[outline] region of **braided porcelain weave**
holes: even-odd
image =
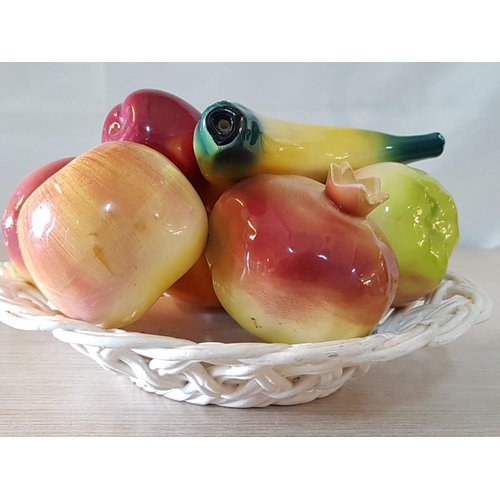
[[[422,347],[444,345],[458,338],[474,326],[491,317],[492,301],[472,283],[460,275],[449,272],[436,291],[423,301],[405,309],[390,312],[370,336],[359,339],[291,345],[254,342],[229,343],[215,342],[198,342],[172,337],[113,329],[107,330],[63,316],[51,305],[39,291],[16,274],[10,263],[0,263],[0,321],[16,329],[50,331],[58,339],[71,345],[106,369],[127,377],[142,389],[175,400],[204,405],[209,404],[231,407],[262,407],[270,405],[290,405],[304,403],[330,395],[352,377],[364,375],[373,363],[392,360],[410,353]]]

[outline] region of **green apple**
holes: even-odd
[[[452,197],[435,178],[423,171],[398,163],[378,163],[356,170],[356,178],[377,177],[381,180],[381,190],[389,194],[389,199],[370,213],[367,218],[379,228],[392,248],[397,259],[399,268],[399,284],[393,304],[397,308],[419,299],[431,292],[439,285],[446,273],[449,259],[459,240],[458,216],[456,206]]]

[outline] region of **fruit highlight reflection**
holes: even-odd
[[[409,162],[439,156],[444,150],[444,137],[438,133],[405,137],[358,129],[294,123],[259,115],[239,104],[221,101],[207,108],[203,113],[195,131],[194,140],[194,149],[200,169],[209,182],[226,186],[248,177],[261,174],[293,174],[308,177],[324,183],[331,164],[348,161],[354,170],[374,163],[385,162]]]

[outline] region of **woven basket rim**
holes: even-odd
[[[161,335],[112,329],[108,330],[60,315],[38,290],[17,274],[10,262],[0,262],[0,321],[16,329],[50,331],[58,339],[66,343],[112,349],[130,349],[147,357],[172,360],[193,360],[220,363],[248,361],[257,364],[311,363],[334,358],[350,363],[368,363],[393,359],[426,345],[442,345],[456,339],[476,324],[487,320],[491,315],[492,301],[481,289],[458,273],[449,272],[435,291],[420,302],[401,310],[391,311],[371,334],[361,338],[311,343],[289,344],[258,342],[227,343],[221,342],[198,342]]]

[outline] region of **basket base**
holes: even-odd
[[[198,390],[191,390],[189,382],[183,388],[169,389],[162,390],[152,387],[142,380],[132,377],[128,379],[146,392],[162,396],[177,402],[185,402],[201,406],[212,405],[234,408],[261,408],[273,405],[280,406],[289,406],[303,404],[329,396],[341,388],[349,379],[359,377],[367,373],[371,365],[367,364],[360,366],[353,366],[343,369],[340,378],[335,378],[339,371],[333,369],[330,373],[332,377],[331,383],[325,388],[325,379],[329,378],[328,374],[300,377],[294,381],[295,385],[292,389],[270,393],[262,392],[262,387],[257,378],[244,382],[233,383],[233,391],[222,393],[218,395],[208,394]],[[301,386],[315,384],[309,390],[303,390]]]
[[[331,395],[343,386],[349,379],[360,377],[366,374],[372,363],[348,364],[337,359],[327,359],[320,365],[303,364],[274,366],[253,364],[237,365],[210,364],[198,361],[172,361],[146,357],[132,350],[103,348],[78,344],[71,344],[74,349],[92,359],[103,368],[116,374],[124,375],[138,387],[149,393],[159,395],[175,401],[203,405],[214,405],[235,408],[266,407],[271,405],[284,406],[302,404]]]

